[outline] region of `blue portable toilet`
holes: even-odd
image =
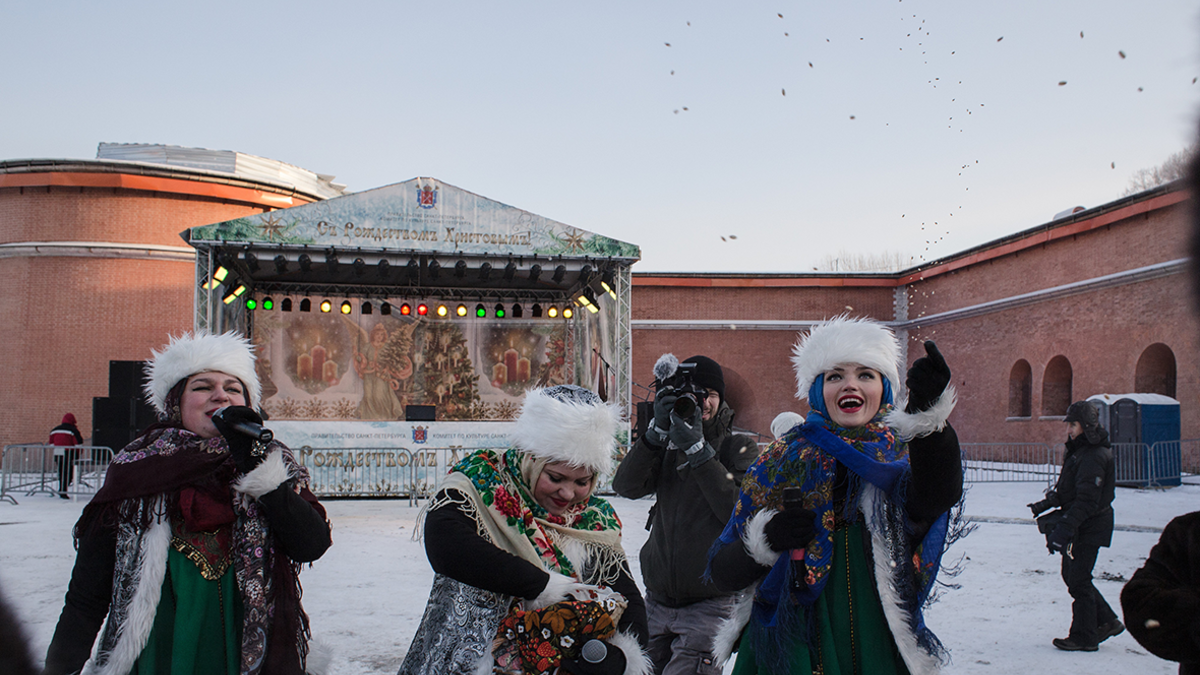
[[[1146,393],[1133,393],[1120,395],[1102,394],[1087,399],[1099,407],[1101,424],[1108,431],[1114,451],[1118,484],[1131,487],[1154,487],[1177,486],[1181,484],[1181,436],[1180,405],[1178,401],[1165,395]]]

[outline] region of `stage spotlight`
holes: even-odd
[[[399,308],[400,314],[404,316],[410,316],[412,311],[411,305],[407,303],[402,303]],[[381,314],[391,315],[391,307],[389,303],[384,303],[381,309]]]
[[[352,310],[352,304],[348,301],[343,301],[340,307],[341,313],[346,315],[350,314]]]
[[[386,279],[390,272],[390,262],[386,259],[381,259],[377,265],[377,273],[380,279]]]
[[[219,285],[225,280],[229,273],[228,269],[223,266],[218,266],[213,273],[212,277],[202,285],[202,288],[209,290],[213,289]]]
[[[244,254],[244,261],[249,271],[253,273],[259,271],[259,262],[257,256],[251,251],[247,250]]]
[[[557,318],[559,314],[559,309],[555,306],[551,305],[547,311],[547,316],[550,318]]]
[[[428,313],[428,306],[424,303],[419,303],[416,308],[417,314],[420,316],[426,316]]]
[[[327,313],[331,312],[332,308],[332,302],[328,299],[324,299],[320,304],[319,308],[322,313]]]
[[[491,263],[484,262],[479,269],[479,279],[483,281],[487,281],[489,279],[492,268]]]
[[[579,278],[583,283],[587,283],[587,281],[591,278],[593,269],[591,265],[586,264],[581,267],[579,274]]]
[[[274,309],[274,301],[270,296],[263,298],[262,303],[262,308],[266,311],[270,311]]]
[[[466,305],[460,303],[456,308],[455,312],[457,316],[461,317],[465,317],[468,313],[468,309]]]
[[[373,308],[370,302],[364,301],[361,306],[360,313],[364,315],[371,315],[373,312]]]
[[[288,266],[287,258],[281,254],[274,257],[274,264],[277,274],[281,275],[287,272]]]
[[[589,312],[594,314],[598,312],[598,305],[594,293],[591,288],[585,288],[581,297],[584,300],[583,305],[587,308]]]
[[[436,310],[436,315],[441,318],[446,318],[449,314],[449,310],[447,306],[443,304],[439,304]]]
[[[432,279],[437,279],[439,275],[440,269],[440,264],[436,259],[432,259],[428,265],[429,277]]]
[[[537,282],[540,276],[542,269],[540,265],[535,264],[530,267],[529,273],[529,278],[530,282]]]
[[[302,253],[298,258],[298,262],[301,272],[306,273],[311,270],[312,261],[310,256],[306,253]]]
[[[573,308],[567,306],[563,308],[562,314],[563,318],[567,319],[571,319],[574,314]]]
[[[506,311],[503,304],[497,303],[494,308],[494,314],[496,318],[504,318],[506,315]]]
[[[365,274],[366,268],[366,264],[364,259],[360,257],[355,259],[352,264],[353,269],[356,276],[361,276]]]
[[[588,297],[588,289],[584,288],[579,295],[575,297],[575,301],[578,305],[590,308],[593,304],[591,298]]]
[[[258,303],[254,298],[248,298],[245,303],[246,310],[253,310],[257,309]]]
[[[293,308],[293,301],[289,298],[284,298],[281,302],[281,311],[286,312],[291,312]]]
[[[476,317],[481,318],[486,318],[486,310],[483,304],[481,303],[476,305],[475,311]]]
[[[543,313],[542,305],[535,303],[531,309],[531,316],[534,318],[541,318]]]
[[[566,269],[564,265],[558,265],[555,270],[552,276],[552,281],[555,283],[560,283],[565,279]]]
[[[517,269],[515,262],[509,261],[504,270],[503,278],[507,281],[511,281],[515,276]]]
[[[231,303],[237,298],[244,294],[247,289],[244,284],[239,283],[234,286],[232,291],[223,298],[223,304],[229,304]]]
[[[410,281],[415,281],[419,279],[419,269],[420,269],[418,260],[415,257],[410,259],[406,266],[408,276]]]
[[[617,300],[617,295],[615,289],[616,287],[615,274],[611,268],[609,268],[602,273],[601,280],[601,285],[604,291],[609,294],[612,299]]]
[[[331,248],[326,252],[325,261],[327,271],[332,275],[336,275],[339,270],[339,262],[336,250]]]
[[[392,306],[387,301],[381,303],[380,307],[380,311],[381,315],[390,315],[392,310]]]
[[[523,307],[519,304],[513,304],[511,311],[511,318],[523,318]]]
[[[456,278],[464,278],[468,267],[467,263],[461,259],[455,263],[454,274]]]
[[[299,312],[310,312],[311,308],[311,300],[308,298],[304,298],[300,301]]]

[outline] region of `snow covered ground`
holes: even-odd
[[[963,587],[949,591],[928,611],[927,622],[952,651],[951,674],[1072,672],[1157,674],[1176,672],[1178,666],[1150,655],[1125,633],[1104,643],[1098,653],[1066,653],[1053,648],[1050,639],[1068,634],[1071,601],[1059,576],[1059,557],[1048,555],[1024,505],[1041,497],[1042,485],[1031,483],[972,484],[968,493],[966,513],[978,524],[977,530],[951,550],[950,559],[964,558],[964,571],[955,581]],[[333,500],[325,502],[334,526],[334,547],[302,575],[305,607],[311,616],[314,636],[335,648],[334,672],[344,675],[396,672],[423,611],[432,576],[421,545],[411,539],[417,510],[405,500]],[[43,658],[60,611],[74,556],[69,532],[84,504],[38,495],[19,498],[19,506],[0,501],[0,586],[24,622],[36,659]],[[1112,548],[1102,549],[1096,568],[1097,586],[1119,613],[1119,593],[1123,583],[1141,564],[1158,537],[1158,530],[1176,515],[1200,509],[1200,486],[1187,485],[1162,492],[1118,489],[1115,507],[1118,527]],[[645,522],[651,500],[611,499],[625,524],[625,545],[639,580],[636,552],[646,539]]]

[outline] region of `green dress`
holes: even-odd
[[[818,628],[817,638],[812,648],[798,640],[789,661],[788,675],[908,675],[908,671],[898,651],[886,621],[874,584],[873,565],[863,543],[864,524],[860,521],[834,531],[834,552],[828,580],[813,609]],[[753,675],[766,672],[759,669],[750,640],[742,640],[732,675]],[[753,619],[745,631],[763,630]]]
[[[166,573],[152,631],[148,641],[131,671],[131,675],[237,675],[240,671],[240,652],[243,606],[232,565],[228,566],[218,578],[210,581],[204,577],[196,564],[174,546],[169,549]]]

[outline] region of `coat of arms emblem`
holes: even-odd
[[[412,437],[414,443],[423,444],[427,442],[427,427],[417,426],[412,428]]]
[[[429,185],[418,186],[418,203],[421,208],[428,209],[434,208],[437,203],[437,188]]]

